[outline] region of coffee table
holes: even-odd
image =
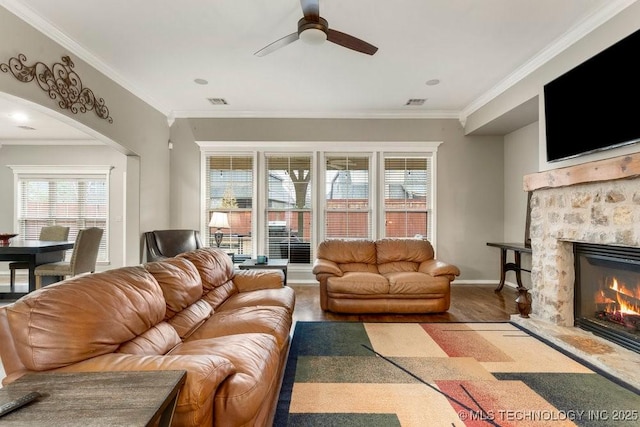
[[[278,269],[283,271],[284,275],[284,285],[287,286],[287,279],[288,259],[269,259],[267,263],[263,264],[257,264],[256,259],[249,259],[238,265],[238,268],[242,270],[259,269]]]
[[[0,426],[76,426],[80,427],[101,426],[145,426],[150,425],[169,426],[172,420],[180,388],[184,383],[187,371],[141,371],[119,372],[86,372],[80,373],[56,372],[28,374],[0,389],[0,405],[32,391],[38,391],[44,396],[0,418]]]

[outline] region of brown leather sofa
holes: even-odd
[[[326,240],[319,245],[313,268],[313,272],[320,283],[320,302],[322,310],[340,313],[423,313],[444,312],[450,308],[450,282],[461,273],[457,267],[434,259],[434,250],[429,241],[418,239],[382,239],[377,241],[363,240]]]
[[[278,270],[257,270],[235,271],[230,257],[223,251],[215,249],[199,249],[165,260],[134,267],[126,267],[66,280],[31,293],[10,305],[0,308],[0,355],[6,374],[2,384],[7,384],[30,372],[52,371],[56,372],[154,370],[187,370],[186,382],[180,391],[173,426],[268,426],[272,423],[289,346],[295,295],[292,289],[283,286],[283,273]]]

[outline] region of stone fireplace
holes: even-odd
[[[544,328],[562,330],[561,335],[572,334],[575,329],[574,294],[575,271],[574,256],[574,242],[620,247],[640,248],[640,153],[620,157],[524,176],[524,191],[531,191],[530,232],[532,252],[531,265],[531,285],[532,305],[531,320],[525,319],[517,322],[535,324],[539,334],[545,336]],[[637,354],[633,352],[632,360],[637,361]]]
[[[575,281],[573,242],[579,242],[608,245],[640,247],[640,177],[631,179],[621,179],[590,183],[583,183],[555,188],[545,188],[534,190],[531,200],[531,222],[530,231],[532,251],[532,276],[533,316],[540,318],[561,326],[574,326],[574,279]]]

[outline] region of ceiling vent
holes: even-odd
[[[26,130],[36,130],[35,128],[25,125],[21,125],[16,127]]]
[[[426,100],[427,99],[409,99],[406,103],[405,105],[408,106],[420,106],[424,104]]]
[[[211,104],[216,105],[228,105],[227,101],[223,98],[208,98],[208,100]]]

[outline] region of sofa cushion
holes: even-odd
[[[163,355],[171,351],[174,347],[182,342],[176,331],[172,326],[165,322],[161,322],[139,336],[121,345],[116,352],[121,353],[141,355]]]
[[[295,306],[295,293],[293,289],[289,287],[275,289],[265,289],[248,292],[241,292],[230,297],[216,310],[219,312],[229,310],[233,310],[238,308],[256,306],[276,306],[286,308],[288,312],[292,314]]]
[[[203,297],[203,301],[205,301],[211,306],[214,311],[218,309],[220,305],[229,299],[229,298],[238,293],[237,289],[233,282],[230,280],[222,285],[210,290],[206,291]]]
[[[327,291],[330,293],[357,294],[364,295],[389,294],[389,282],[384,276],[377,274],[366,272],[349,272],[340,277],[330,277],[327,281]]]
[[[197,250],[180,254],[177,258],[183,258],[189,260],[194,264],[200,275],[205,292],[227,283],[233,278],[234,272],[234,267],[231,258],[222,250],[215,248],[203,248]]]
[[[239,292],[249,292],[268,288],[275,289],[281,289],[284,284],[284,274],[282,270],[268,269],[251,269],[247,270],[240,270],[236,271],[233,278],[233,282]]]
[[[170,319],[176,314],[200,299],[203,293],[202,283],[198,271],[193,263],[183,258],[170,258],[163,261],[148,263],[144,265],[145,269],[152,274],[160,286],[163,292],[167,307],[166,318]]]
[[[280,348],[274,337],[268,334],[254,333],[238,333],[233,335],[215,338],[189,341],[177,347],[170,355],[202,355],[211,354],[230,360],[236,372],[229,376],[225,381],[221,383],[214,397],[214,417],[216,426],[247,426],[263,407],[265,396],[273,396],[272,388],[276,386],[278,381],[280,353]]]
[[[375,244],[377,256],[376,263],[380,265],[387,263],[402,261],[420,263],[423,261],[434,258],[434,251],[432,246],[429,241],[418,239],[396,239],[388,238],[377,240]]]
[[[448,278],[444,277],[435,277],[419,272],[394,272],[383,275],[388,279],[390,286],[389,294],[400,294],[404,295],[417,294],[423,295],[430,294],[441,296],[449,293],[450,287]]]
[[[44,288],[26,295],[7,308],[8,321],[17,351],[24,366],[29,370],[40,371],[57,368],[116,351],[120,345],[147,331],[164,319],[166,307],[161,288],[151,274],[141,266],[121,268],[105,272],[76,277]]]
[[[374,242],[369,240],[353,240],[331,239],[322,242],[318,245],[317,258],[327,259],[338,264],[349,264],[353,263],[370,264],[376,264],[376,247]]]
[[[287,309],[283,307],[269,306],[254,306],[252,307],[242,307],[230,310],[217,311],[200,327],[189,337],[189,341],[227,336],[238,334],[253,333],[266,333],[274,337],[278,343],[279,348],[283,348],[287,345],[292,322],[292,318]]]
[[[175,316],[168,320],[169,324],[174,327],[177,333],[182,339],[186,339],[210,317],[213,312],[213,310],[209,304],[205,301],[199,300],[175,315]]]

